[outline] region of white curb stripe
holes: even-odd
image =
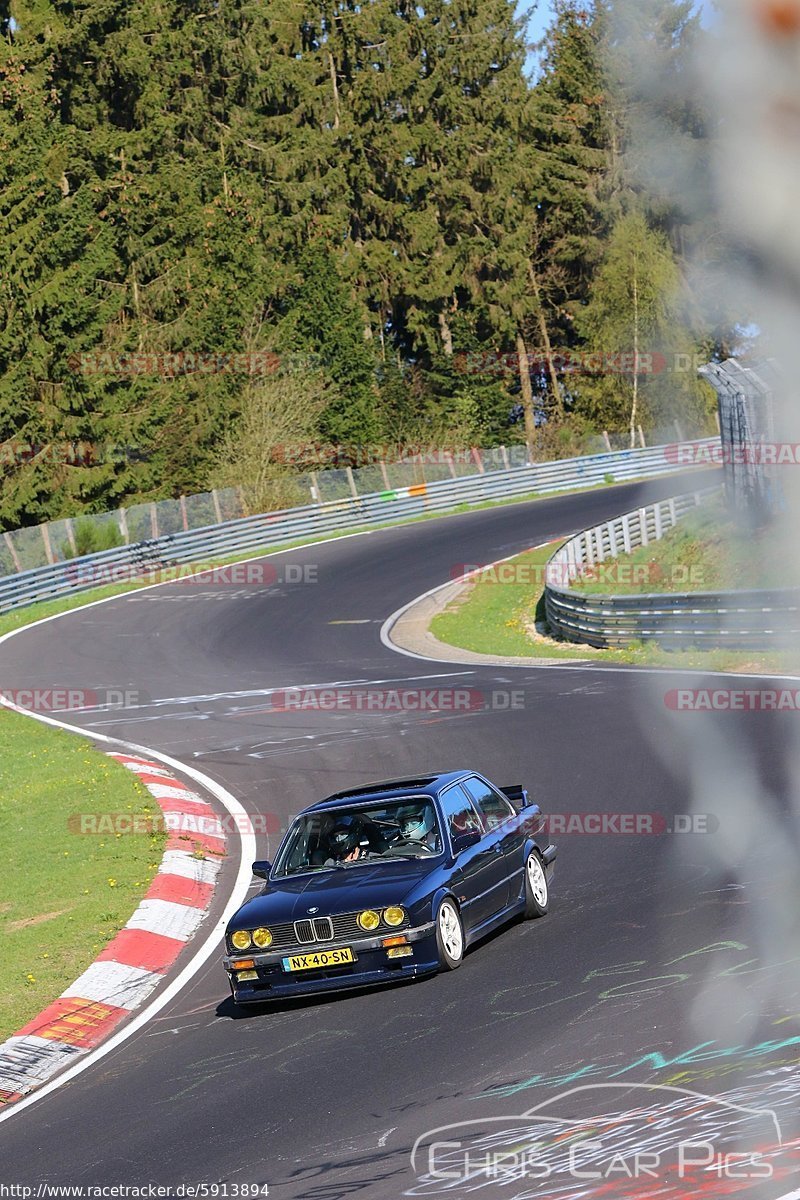
[[[205,915],[205,909],[185,905],[159,899],[145,899],[140,904],[126,925],[126,929],[145,931],[182,941],[188,941]]]
[[[62,993],[62,997],[74,997],[98,1002],[130,1010],[138,1007],[163,979],[162,974],[112,961],[102,961],[91,964],[83,974]]]
[[[218,860],[210,859],[197,859],[191,852],[178,850],[167,850],[164,855],[159,870],[159,874],[176,875],[201,883],[214,885],[221,865]]]
[[[23,1036],[12,1036],[3,1045],[2,1061],[0,1065],[0,1089],[14,1093],[24,1094],[48,1078],[82,1053],[80,1048],[30,1034]],[[20,1106],[16,1105],[8,1111],[13,1111]],[[0,1120],[8,1114],[3,1113]]]
[[[190,803],[201,807],[204,811],[213,812],[211,806],[202,797],[186,788],[176,785],[157,784],[149,782],[144,784],[156,799],[165,801],[178,800],[182,803]]]

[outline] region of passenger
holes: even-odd
[[[398,815],[401,838],[406,842],[417,843],[431,851],[439,851],[439,840],[433,807],[430,803],[403,809]]]

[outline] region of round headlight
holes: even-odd
[[[253,931],[252,935],[252,939],[255,946],[262,949],[266,949],[272,944],[273,936],[269,929],[261,927]]]
[[[380,917],[378,913],[372,910],[365,910],[360,913],[357,919],[361,928],[367,931],[372,931],[380,924]]]
[[[241,930],[234,932],[231,936],[231,944],[238,950],[244,950],[250,947],[251,943],[251,936],[249,932],[245,930]]]
[[[389,925],[395,927],[401,925],[407,917],[403,908],[399,906],[392,906],[383,911],[383,919]]]

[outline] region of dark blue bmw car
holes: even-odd
[[[390,982],[459,967],[467,947],[519,913],[531,919],[546,914],[556,849],[543,834],[545,820],[522,786],[497,788],[476,772],[464,770],[368,785],[340,792],[304,810],[292,823],[273,862],[254,862],[253,873],[266,881],[263,891],[240,908],[227,925],[225,967],[236,1004],[257,1003],[289,996]]]

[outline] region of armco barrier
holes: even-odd
[[[658,476],[676,471],[676,445],[621,451],[445,480],[253,516],[111,549],[0,579],[0,612],[113,582],[147,577],[148,572],[181,563],[205,563],[230,555],[358,527],[397,522],[450,508],[535,493],[549,493],[584,486]],[[693,445],[718,446],[717,438]]]
[[[548,627],[563,639],[602,648],[625,646],[634,641],[657,641],[667,649],[696,647],[750,650],[778,649],[791,643],[800,633],[800,590],[792,589],[621,595],[585,594],[568,586],[586,565],[590,567],[658,539],[686,513],[720,491],[717,487],[675,497],[626,514],[577,535],[565,544],[551,557],[546,570],[545,605]]]

